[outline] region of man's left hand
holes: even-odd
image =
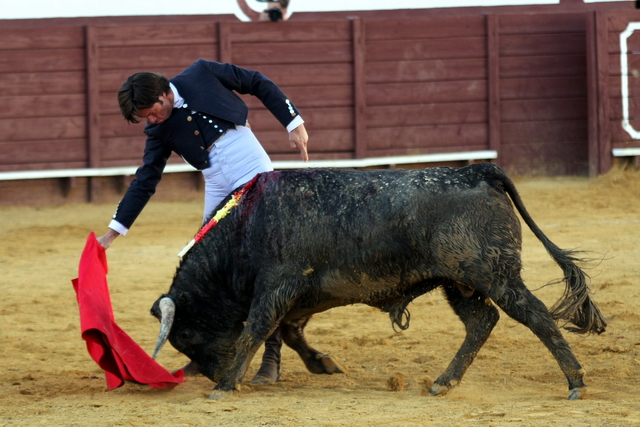
[[[303,123],[302,124],[289,133],[289,140],[291,148],[298,148],[300,151],[302,159],[306,162],[309,160],[307,149],[308,135]]]

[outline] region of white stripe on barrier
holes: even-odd
[[[489,160],[498,158],[497,150],[481,150],[463,152],[400,156],[377,157],[358,159],[316,160],[311,160],[306,163],[302,161],[272,161],[274,169],[337,168],[355,168],[390,165],[411,164],[458,161]],[[116,176],[125,176],[134,175],[138,166],[130,167],[94,168],[23,171],[0,172],[0,181],[57,178]],[[165,168],[163,173],[195,172],[194,167],[186,164],[169,164]]]
[[[620,35],[620,46],[621,52],[620,57],[621,75],[622,114],[623,112],[622,126],[629,134],[633,139],[640,139],[640,132],[633,128],[629,120],[629,86],[628,54],[627,40],[633,33],[635,31],[640,29],[640,22],[630,22],[625,30]]]
[[[635,147],[637,148],[617,148],[612,149],[612,153],[614,157],[638,156],[640,156],[640,147]]]

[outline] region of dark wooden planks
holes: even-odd
[[[625,146],[626,147],[640,147],[640,141],[631,137],[627,131],[620,126],[620,121],[612,120],[610,122],[610,131],[611,135],[610,140],[612,145],[619,147]],[[640,132],[640,119],[630,119],[629,123],[636,132]]]
[[[95,29],[97,38],[101,47],[151,46],[166,46],[192,44],[193,45],[203,45],[216,43],[218,36],[216,22],[210,22],[208,23],[173,24],[155,25],[126,25],[96,26]]]
[[[506,78],[501,80],[501,98],[505,100],[518,99],[557,99],[581,97],[586,99],[586,76],[576,76],[574,77],[535,77],[516,79],[510,79]]]
[[[483,15],[473,16],[441,17],[437,18],[403,19],[368,20],[365,25],[367,41],[392,40],[433,39],[449,39],[463,37],[485,37],[486,33],[486,29]]]
[[[0,142],[0,165],[6,166],[11,165],[19,165],[23,166],[32,163],[41,163],[54,162],[58,164],[76,162],[77,165],[87,160],[84,149],[85,142],[83,138],[61,138],[52,143],[44,143],[40,140],[36,141],[27,140],[14,142]]]
[[[425,124],[426,125],[466,123],[485,123],[487,118],[487,106],[486,102],[452,102],[444,103],[430,103],[410,105],[391,105],[371,106],[367,108],[367,120],[369,128],[384,127],[401,127]]]
[[[476,101],[481,101],[486,100],[487,93],[486,80],[458,80],[456,81],[422,82],[371,84],[367,86],[367,105],[375,106],[378,105],[404,105],[409,104],[461,102]]]
[[[581,160],[580,142],[574,139],[577,124],[588,122],[586,15],[578,9],[564,8],[562,13],[537,13],[537,8],[506,8],[495,14],[452,10],[444,14],[390,15],[382,19],[325,19],[312,22],[291,20],[280,25],[174,17],[170,19],[127,19],[95,20],[91,27],[59,23],[50,28],[42,25],[0,28],[0,85],[8,104],[0,113],[0,141],[12,147],[24,140],[56,147],[57,141],[85,141],[85,145],[63,143],[64,147],[80,152],[58,156],[50,149],[51,166],[91,159],[91,164],[104,166],[138,162],[144,142],[143,125],[128,125],[120,116],[115,95],[122,82],[133,72],[144,70],[160,71],[171,78],[198,58],[226,60],[263,72],[277,83],[300,109],[311,137],[310,151],[325,158],[344,158],[383,153],[403,154],[498,148],[502,158],[524,166],[529,155],[538,155],[554,170],[559,170],[557,151],[544,154],[544,144],[569,144],[575,151],[571,156]],[[607,111],[612,111],[606,126],[618,127],[621,118],[619,33],[636,14],[604,12],[609,75]],[[250,122],[270,154],[279,158],[298,157],[287,145],[285,131],[256,98],[242,95],[251,109]],[[640,115],[635,99],[640,97],[640,88],[630,86],[632,122]],[[613,144],[634,144],[624,131],[611,131]],[[526,139],[539,147],[531,153],[516,146]],[[640,33],[629,38],[630,46],[640,45]],[[640,60],[629,54],[630,67],[640,66]],[[502,155],[513,148],[520,155]]]
[[[587,166],[592,174],[606,172],[611,165],[611,149],[640,146],[622,127],[620,54],[625,54],[631,69],[640,69],[640,55],[620,53],[620,34],[630,22],[640,22],[640,14],[630,2],[584,3],[577,1],[551,5],[425,9],[339,13],[295,14],[293,19],[280,24],[238,22],[233,16],[108,17],[41,20],[0,21],[0,88],[6,99],[0,115],[0,171],[139,165],[144,143],[143,124],[129,126],[119,114],[115,92],[132,72],[151,69],[172,77],[200,57],[231,62],[261,71],[277,82],[301,110],[309,131],[311,159],[347,159],[355,157],[434,153],[492,148],[499,151],[499,164],[518,174],[586,174]],[[299,160],[299,153],[289,147],[285,130],[255,98],[243,96],[251,108],[250,123],[274,160]],[[629,113],[632,126],[640,130],[640,81],[633,72],[629,77]],[[54,200],[76,200],[82,187],[102,180],[77,180],[76,188]],[[32,185],[3,186],[2,194],[19,199],[22,190],[35,191]],[[630,51],[640,51],[640,31],[628,38]],[[61,194],[59,185],[45,189],[44,201]],[[165,188],[180,188],[184,180],[176,180]],[[170,163],[183,163],[179,157],[171,156]],[[122,188],[104,179],[106,187]]]
[[[582,148],[584,143],[580,142],[546,143],[548,142],[530,142],[525,144],[513,144],[505,151],[504,158],[505,168],[509,174],[516,176],[520,175],[533,176],[576,175],[586,175],[588,168],[588,162],[586,153]],[[554,159],[564,159],[563,162],[554,161]],[[576,153],[582,154],[576,157]]]
[[[500,63],[500,25],[498,16],[487,16],[486,20],[487,34],[487,120],[488,143],[489,148],[499,153],[502,151],[502,145],[500,128],[500,124],[502,120],[502,112],[503,104],[500,98],[500,80],[501,76]],[[496,162],[500,167],[503,162],[499,156]]]
[[[278,63],[283,64],[314,63],[328,63],[351,62],[352,58],[351,45],[350,41],[318,41],[316,42],[301,43],[291,42],[281,42],[263,43],[258,46],[248,43],[238,43],[233,46],[231,58],[231,62],[238,64],[273,64]]]
[[[6,73],[0,73],[0,91],[6,96],[66,94],[71,93],[77,94],[84,93],[86,85],[84,70],[74,71],[58,71],[42,73],[37,71],[31,72],[24,72],[18,73],[13,71]]]
[[[351,107],[337,107],[325,108],[321,107],[315,108],[304,108],[304,119],[307,124],[315,129],[350,129],[354,127],[354,119]],[[254,132],[260,130],[279,131],[286,132],[283,127],[265,108],[250,110],[249,119],[250,124]]]
[[[569,169],[564,169],[566,174],[573,174],[580,168],[579,174],[586,174],[588,170],[588,152],[586,148],[587,134],[588,129],[586,120],[567,120],[565,121],[551,121],[508,123],[503,123],[501,130],[505,143],[508,147],[504,152],[504,160],[506,165],[515,164],[520,164],[519,170],[522,171],[523,166],[529,163],[535,166],[536,174],[542,174],[543,170],[539,168],[544,164],[548,173],[556,173],[569,164],[573,166]]]
[[[365,25],[367,44],[365,54],[366,61],[367,147],[368,153],[395,155],[488,149],[487,112],[487,30],[485,17],[480,16],[469,16],[452,18],[367,21]]]
[[[441,39],[423,39],[413,40],[409,42],[402,40],[385,40],[367,44],[366,56],[368,61],[413,60],[436,59],[471,58],[482,58],[486,56],[486,48],[483,37],[465,37],[463,38]]]
[[[487,59],[483,57],[481,58],[443,59],[427,60],[408,60],[369,62],[365,71],[366,81],[370,83],[408,82],[425,81],[464,80],[479,80],[486,79],[487,75]]]
[[[582,33],[586,31],[586,23],[584,13],[540,13],[526,14],[508,14],[500,15],[500,21],[501,33],[505,35],[514,34],[530,34],[534,35],[541,34],[553,34]]]
[[[2,40],[2,45],[0,49],[4,51],[18,50],[22,51],[29,50],[50,50],[74,48],[84,48],[84,42],[83,31],[82,27],[63,27],[61,28],[49,27],[43,28],[30,28],[10,29],[0,28],[0,40]]]
[[[586,46],[585,47],[584,33],[570,33],[568,34],[515,34],[505,35],[501,34],[500,51],[500,56],[530,56],[553,55],[566,55],[585,54]]]
[[[14,118],[19,119],[26,118],[51,117],[84,115],[86,107],[86,98],[84,94],[80,93],[65,93],[50,95],[46,94],[22,95],[18,95],[4,96],[4,105],[0,112],[0,119],[9,119]]]
[[[587,107],[586,50],[586,22],[584,14],[562,14],[558,15],[507,15],[499,17],[499,33],[501,125],[501,163],[511,170],[521,173],[530,168],[532,174],[545,174],[561,172],[567,174],[587,174],[588,135],[587,130],[588,111]]]
[[[611,114],[610,112],[610,117],[612,121],[621,121],[623,117],[622,106],[622,98],[619,96],[612,96],[608,98]],[[634,120],[640,119],[640,96],[636,96],[628,98],[629,112],[629,118]]]
[[[485,122],[476,124],[441,124],[417,126],[391,127],[381,127],[367,130],[368,150],[393,149],[400,151],[404,149],[409,153],[427,153],[452,151],[450,146],[459,146],[459,151],[480,150],[486,149],[487,135]]]
[[[593,54],[597,57],[592,62],[596,69],[592,71],[596,85],[591,87],[596,91],[591,95],[596,97],[597,105],[593,117],[597,122],[597,126],[591,127],[598,132],[592,137],[596,142],[590,151],[597,159],[591,160],[591,168],[592,173],[602,173],[610,168],[612,161],[610,149],[611,149],[611,127],[609,124],[609,117],[611,113],[609,109],[608,95],[609,91],[608,84],[611,66],[610,61],[610,56],[608,52],[608,40],[610,36],[608,29],[607,18],[605,14],[597,11],[593,17],[594,21],[594,28],[591,29],[593,38],[590,42],[594,44],[594,50]]]
[[[292,86],[309,86],[318,88],[327,85],[353,85],[353,65],[348,62],[328,62],[321,65],[313,63],[283,64],[272,64],[244,63],[243,67],[251,69],[258,70],[277,84],[283,89]]]
[[[59,49],[48,49],[16,50],[0,51],[0,73],[20,73],[35,72],[42,73],[46,72],[73,71],[83,70],[85,61],[84,48],[61,48]]]
[[[126,136],[137,136],[140,138],[145,138],[143,131],[145,123],[131,124],[127,122],[120,114],[119,112],[115,112],[112,114],[103,114],[101,117],[101,137],[103,138]]]
[[[351,85],[327,85],[325,86],[304,86],[284,87],[283,89],[287,95],[297,107],[301,110],[304,115],[304,109],[317,107],[318,108],[334,107],[353,106],[352,93],[353,89]],[[264,108],[262,104],[257,98],[247,95],[243,95],[242,98],[251,109]]]
[[[320,152],[350,152],[349,158],[353,158],[353,152],[355,148],[353,131],[352,127],[343,129],[319,129],[314,131],[310,137],[310,142],[309,151],[313,154]],[[297,149],[292,149],[289,145],[288,136],[284,130],[270,131],[256,130],[256,135],[265,149],[270,155],[281,154],[291,154],[295,160],[299,160],[299,153]],[[312,158],[317,158],[313,155]]]
[[[182,45],[160,46],[139,46],[113,47],[100,48],[100,70],[126,69],[140,71],[155,71],[162,72],[162,68],[171,68],[176,67],[185,68],[190,65],[196,60],[200,58],[204,58],[213,59],[217,58],[217,49],[215,45],[195,45],[186,43]]]
[[[501,117],[503,122],[547,121],[559,121],[580,119],[587,120],[587,113],[586,100],[583,98],[568,98],[566,99],[555,99],[551,101],[544,99],[524,99],[508,100],[502,101],[503,107]]]
[[[351,36],[350,20],[330,20],[332,21],[302,22],[289,21],[284,25],[276,25],[260,22],[238,23],[230,23],[229,28],[231,35],[231,40],[234,45],[238,44],[249,43],[254,44],[258,49],[262,44],[277,43],[291,43],[293,42],[303,44],[307,42],[316,42],[320,40],[329,41],[340,41],[349,40]]]
[[[58,167],[78,167],[86,165],[86,117],[85,40],[83,28],[46,28],[0,29],[0,38],[3,42],[0,46],[0,90],[4,95],[4,107],[0,113],[0,170],[28,170]]]
[[[500,60],[500,75],[506,78],[531,77],[554,76],[552,77],[569,76],[582,76],[586,75],[587,67],[585,54],[547,55],[542,56],[538,55],[519,56],[505,57]]]
[[[20,118],[4,119],[0,120],[0,135],[2,135],[1,142],[40,140],[43,144],[54,143],[59,139],[74,138],[86,138],[86,122],[85,117],[81,116],[44,117],[32,118]]]
[[[640,131],[640,80],[638,72],[640,68],[640,59],[638,53],[640,49],[640,30],[636,30],[626,38],[627,52],[621,52],[621,32],[626,30],[629,22],[640,22],[640,10],[625,14],[615,13],[601,14],[600,19],[605,22],[600,24],[602,28],[600,38],[603,45],[600,57],[604,58],[602,67],[607,74],[602,78],[603,82],[602,96],[606,112],[599,123],[607,130],[607,140],[611,148],[619,148],[640,147],[640,140],[635,138],[622,126],[623,112],[623,84],[622,75],[626,76],[627,80],[624,88],[627,92],[628,109],[626,113],[631,127],[636,131]],[[621,65],[622,54],[627,62],[627,70],[622,70]]]

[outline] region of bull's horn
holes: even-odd
[[[172,299],[168,297],[164,297],[159,302],[159,308],[161,312],[161,326],[154,352],[152,358],[155,359],[166,342],[174,320],[175,312],[175,304]]]

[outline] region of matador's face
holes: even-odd
[[[170,117],[173,107],[173,102],[172,98],[168,92],[158,97],[158,101],[150,108],[140,110],[135,116],[142,120],[147,120],[153,124],[160,124]]]

